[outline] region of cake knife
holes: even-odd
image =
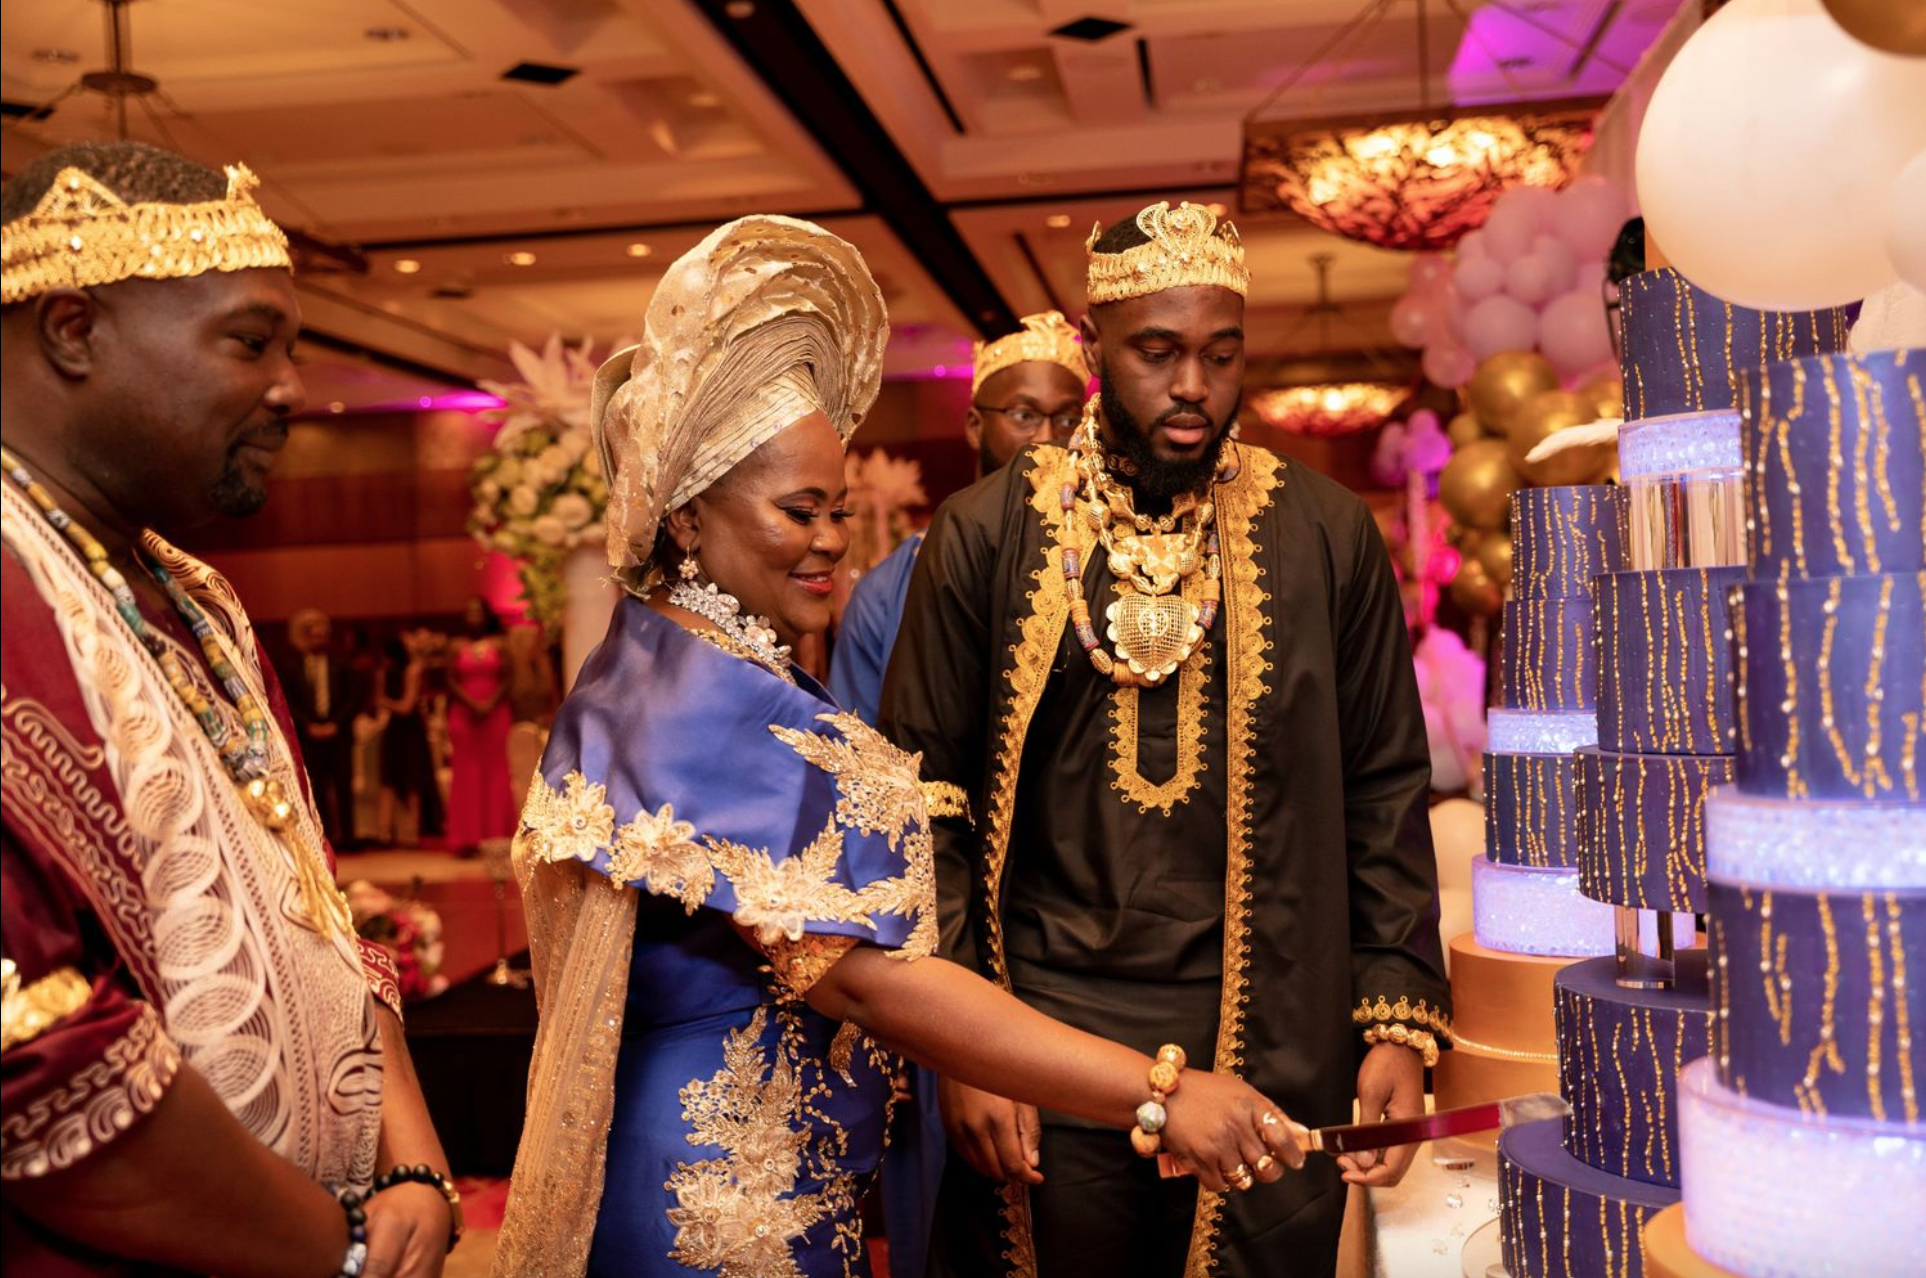
[[[1299,1136],[1299,1145],[1311,1151],[1338,1154],[1398,1146],[1569,1115],[1572,1111],[1569,1103],[1555,1093],[1543,1092],[1516,1096],[1492,1102],[1440,1111],[1414,1118],[1324,1127]]]
[[[1412,1118],[1310,1129],[1294,1125],[1299,1148],[1333,1155],[1387,1148],[1570,1115],[1570,1104],[1556,1094],[1543,1092],[1516,1096],[1492,1102],[1450,1109]],[[1192,1174],[1167,1153],[1159,1156],[1160,1171],[1164,1177]]]

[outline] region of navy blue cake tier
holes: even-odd
[[[1486,845],[1489,858],[1499,863],[1547,868],[1570,868],[1578,866],[1576,760],[1572,754],[1518,754],[1488,753],[1484,755],[1484,775],[1488,799],[1486,807]]]
[[[1757,579],[1906,572],[1926,570],[1926,350],[1879,352],[1863,356],[1836,354],[1794,360],[1747,372],[1742,383],[1742,430],[1751,569]]]
[[[1706,907],[1706,799],[1712,790],[1733,780],[1733,759],[1729,756],[1631,754],[1589,748],[1578,752],[1580,891],[1594,900],[1646,909],[1701,913]]]
[[[1511,1278],[1643,1278],[1640,1233],[1649,1217],[1680,1200],[1679,1190],[1610,1175],[1580,1161],[1563,1148],[1563,1120],[1552,1118],[1513,1127],[1501,1134],[1499,1148],[1503,1262]]]
[[[1737,400],[1736,382],[1745,372],[1769,363],[1845,349],[1853,308],[1798,313],[1760,312],[1728,303],[1690,284],[1676,270],[1662,268],[1633,275],[1620,285],[1623,340],[1620,358],[1626,421],[1734,408]]]
[[[1618,486],[1590,485],[1520,489],[1511,495],[1511,526],[1514,555],[1511,589],[1514,599],[1563,598],[1588,594],[1593,576],[1627,567],[1628,507],[1624,490]]]
[[[1592,633],[1592,606],[1589,594],[1571,597],[1544,599],[1511,599],[1504,603],[1500,698],[1501,707],[1539,711],[1583,710],[1596,706],[1597,656]]]
[[[1627,989],[1616,984],[1616,958],[1589,959],[1566,967],[1556,978],[1555,1009],[1560,1060],[1561,1091],[1574,1111],[1565,1120],[1565,1148],[1585,1164],[1616,1176],[1674,1188],[1679,1184],[1677,1080],[1685,1063],[1707,1053],[1712,1012],[1706,981],[1707,952],[1697,948],[1678,955],[1678,985],[1672,989]]]
[[[1598,577],[1594,584],[1594,609],[1600,653],[1598,676],[1599,745],[1624,752],[1707,755],[1731,753],[1735,729],[1727,593],[1746,577],[1743,567],[1618,572]]]
[[[1745,793],[1793,798],[1864,799],[1916,803],[1926,798],[1926,573],[1752,582],[1739,588],[1740,601],[1732,610],[1737,647],[1738,783]]]
[[[1717,960],[1715,993],[1718,1010],[1712,1049],[1721,1082],[1729,1089],[1757,1100],[1814,1115],[1846,1115],[1917,1126],[1920,1121],[1919,1087],[1926,1081],[1926,888],[1869,890],[1745,887],[1716,880],[1710,885],[1711,941]]]

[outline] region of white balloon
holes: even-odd
[[[1899,173],[1892,183],[1888,204],[1885,231],[1885,243],[1891,264],[1900,277],[1915,288],[1926,290],[1926,150],[1921,150]]]
[[[1891,282],[1894,272],[1882,235],[1894,174],[1926,144],[1926,60],[1885,54],[1853,40],[1827,15],[1819,0],[1733,0],[1688,41],[1661,78],[1642,124],[1636,159],[1639,198],[1651,240],[1693,283],[1726,300],[1764,310],[1807,310],[1850,303]]]

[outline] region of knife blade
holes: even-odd
[[[1300,1148],[1333,1155],[1392,1147],[1569,1115],[1572,1108],[1560,1095],[1541,1092],[1441,1111],[1415,1118],[1307,1129],[1293,1124]],[[1192,1173],[1170,1154],[1160,1154],[1159,1171],[1165,1178]]]
[[[1309,1131],[1307,1149],[1334,1154],[1380,1149],[1497,1128],[1502,1129],[1526,1122],[1569,1115],[1572,1107],[1558,1094],[1543,1092],[1512,1097],[1493,1102],[1445,1110],[1414,1118],[1326,1127]]]

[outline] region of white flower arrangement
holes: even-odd
[[[508,354],[523,381],[514,384],[483,381],[481,387],[505,400],[505,407],[490,414],[502,424],[489,452],[475,462],[469,475],[473,504],[467,529],[482,547],[517,559],[530,619],[549,625],[558,623],[567,601],[561,567],[563,559],[579,546],[600,546],[606,535],[602,520],[608,497],[607,482],[591,438],[588,417],[593,378],[598,366],[589,339],[572,348],[552,334],[539,354],[516,342]]]

